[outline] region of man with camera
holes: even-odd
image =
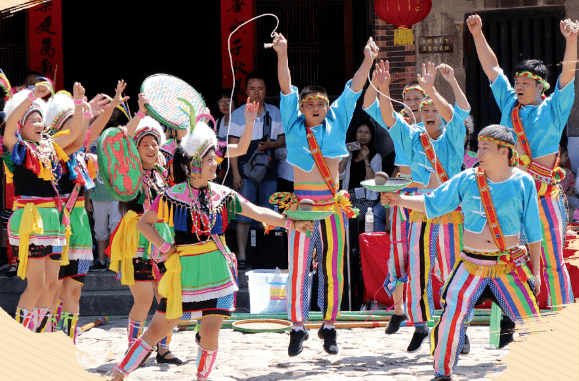
[[[273,209],[273,205],[269,203],[269,198],[277,189],[277,170],[278,164],[274,157],[274,150],[285,146],[285,138],[280,111],[277,107],[265,103],[266,85],[262,75],[256,72],[249,73],[245,80],[247,92],[251,102],[258,102],[259,106],[250,145],[246,154],[237,158],[230,158],[234,189],[239,191],[242,196],[252,203],[256,205]],[[246,268],[246,248],[251,219],[243,216],[237,216],[238,267],[241,271]],[[231,122],[231,129],[229,135],[229,143],[234,144],[238,142],[245,128],[252,128],[251,123],[246,123],[244,110],[247,106],[243,105],[232,113]]]

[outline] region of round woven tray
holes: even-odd
[[[146,106],[150,115],[159,122],[171,128],[179,130],[187,130],[190,126],[190,119],[184,111],[188,106],[177,98],[183,98],[192,104],[196,115],[204,113],[205,107],[205,103],[201,95],[191,85],[176,77],[165,74],[155,74],[145,79],[141,87],[141,92],[145,94],[150,102]]]
[[[274,319],[249,319],[247,320],[241,320],[237,321],[232,324],[234,330],[248,333],[271,332],[283,332],[292,329],[292,323],[288,321],[284,320]]]

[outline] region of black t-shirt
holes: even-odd
[[[350,175],[349,186],[348,184],[349,189],[354,189],[362,186],[359,184],[366,179],[366,172],[365,161],[361,160],[357,162],[352,159],[350,163]]]

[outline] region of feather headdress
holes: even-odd
[[[69,93],[64,91],[61,91],[54,95],[46,110],[45,125],[45,133],[51,136],[60,131],[67,119],[73,116],[75,107],[74,102]]]
[[[201,175],[202,167],[202,158],[212,149],[217,149],[217,139],[215,133],[205,122],[200,120],[206,118],[213,119],[210,114],[206,114],[196,115],[193,106],[187,101],[181,98],[177,98],[182,102],[189,107],[189,111],[182,109],[190,117],[190,128],[187,135],[182,140],[180,144],[186,155],[192,158],[191,163],[191,169],[192,175]]]
[[[165,143],[165,135],[161,126],[158,122],[151,117],[147,116],[140,121],[137,127],[133,136],[133,139],[137,147],[141,141],[146,135],[150,135],[154,136],[157,140],[158,145],[161,146]]]
[[[4,97],[5,101],[7,101],[11,98],[12,94],[12,88],[10,83],[8,79],[1,69],[0,72],[0,87],[3,91],[5,95]]]
[[[26,100],[31,92],[31,90],[27,89],[23,89],[12,96],[5,104],[4,109],[5,115],[6,121],[14,111],[22,102]],[[20,120],[20,124],[24,124],[31,113],[35,112],[39,112],[43,119],[45,116],[46,102],[41,99],[36,99],[31,105],[25,112]]]

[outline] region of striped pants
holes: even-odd
[[[323,313],[323,320],[328,321],[335,321],[338,317],[342,298],[344,281],[343,274],[343,263],[345,244],[345,235],[346,215],[342,210],[323,220],[316,221],[314,230],[311,237],[294,230],[290,231],[288,236],[289,246],[288,307],[288,315],[293,322],[300,322],[307,321],[309,310],[309,279],[308,279],[314,248],[317,252],[319,285],[318,292],[318,305]],[[295,193],[299,199],[308,198],[316,201],[315,210],[329,210],[334,207],[334,202],[331,194],[325,184],[303,184],[295,183]],[[308,185],[308,189],[300,189],[304,185]],[[313,185],[317,188],[312,190]]]
[[[398,285],[404,283],[408,283],[408,246],[409,238],[408,233],[410,229],[409,216],[411,210],[397,206],[391,206],[390,256],[388,262],[388,273],[383,286],[387,294],[391,296]]]
[[[438,259],[438,268],[443,280],[447,279],[448,275],[454,267],[456,259],[460,253],[462,245],[462,213],[455,211],[427,221],[423,213],[412,212],[410,216],[410,224],[408,258],[408,285],[406,301],[406,307],[410,320],[417,326],[424,326],[432,317],[434,309],[431,275]]]
[[[566,212],[560,205],[560,197],[557,191],[560,187],[549,186],[545,195],[539,197],[539,211],[543,240],[541,245],[542,251],[543,275],[543,280],[547,288],[549,305],[554,307],[575,302],[569,275],[563,257],[564,236],[566,228]]]
[[[533,316],[539,316],[539,311],[533,291],[534,282],[522,282],[515,271],[500,275],[495,278],[473,275],[466,270],[464,262],[460,261],[445,283],[441,297],[443,308],[442,316],[431,332],[431,354],[434,358],[434,367],[436,377],[450,376],[458,361],[459,354],[463,346],[466,327],[474,312],[474,306],[485,288],[489,287],[504,312],[508,315],[511,320],[521,323]]]

